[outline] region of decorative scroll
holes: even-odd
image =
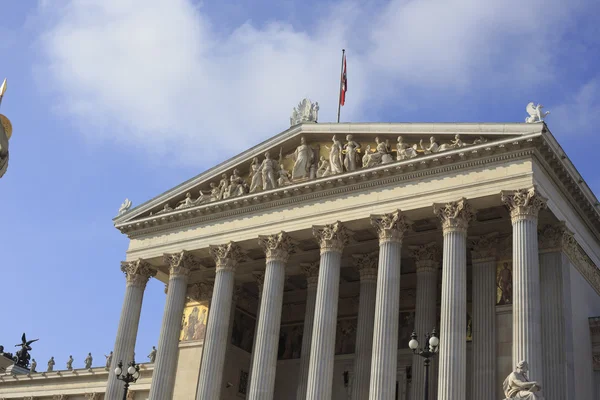
[[[521,189],[513,191],[501,191],[501,200],[508,207],[513,223],[521,219],[537,219],[539,211],[547,206],[547,199],[541,196],[535,186],[528,189]]]
[[[443,204],[434,204],[434,214],[440,218],[444,232],[459,231],[466,233],[469,223],[474,217],[476,212],[467,201],[465,198],[461,198],[460,200]]]
[[[267,261],[280,261],[287,263],[290,254],[295,252],[295,243],[291,237],[285,232],[281,232],[277,234],[265,236],[259,236],[259,244],[265,252]]]
[[[144,286],[148,283],[149,278],[155,276],[157,272],[150,264],[140,258],[139,260],[121,263],[121,271],[125,274],[128,285],[140,286]]]
[[[345,227],[340,221],[334,223],[321,226],[313,226],[313,234],[320,246],[321,252],[328,251],[336,251],[341,253],[344,247],[349,243],[352,232]]]
[[[172,254],[163,254],[163,260],[169,267],[170,277],[184,276],[188,276],[191,270],[198,269],[202,267],[201,265],[190,252],[182,251],[181,252]]]
[[[235,270],[235,268],[239,262],[244,261],[247,257],[245,253],[240,246],[233,242],[229,242],[228,244],[215,246],[211,245],[209,249],[211,255],[214,259],[216,263],[216,267],[217,271],[222,270]]]
[[[411,222],[404,216],[400,210],[398,210],[392,213],[379,215],[373,215],[370,217],[371,223],[377,230],[378,236],[380,241],[394,241],[401,242],[406,231],[410,229]]]

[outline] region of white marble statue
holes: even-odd
[[[290,119],[290,125],[293,126],[305,122],[317,122],[318,116],[319,107],[318,102],[313,103],[308,99],[303,99],[293,110]]]
[[[316,174],[318,178],[323,177],[325,177],[331,175],[331,169],[330,162],[325,159],[325,157],[321,156],[319,161],[318,168]]]
[[[217,201],[220,199],[220,188],[216,183],[212,182],[210,184],[211,191],[210,189],[210,202]]]
[[[89,352],[84,361],[86,370],[87,369],[91,369],[92,368],[92,364],[93,360],[91,353],[90,354]]]
[[[265,158],[261,165],[262,178],[263,190],[276,189],[276,178],[277,162],[270,157],[270,153],[268,151],[264,154]]]
[[[32,359],[31,365],[30,368],[30,373],[36,373],[37,371],[36,372],[37,363],[35,359]]]
[[[163,209],[157,212],[156,215],[157,215],[173,211],[173,210],[168,203],[166,203],[163,208]]]
[[[234,197],[244,195],[247,191],[247,185],[244,179],[239,176],[239,170],[235,168],[230,178],[230,183],[228,189],[228,197]]]
[[[71,354],[69,357],[69,358],[66,363],[66,369],[70,371],[74,370],[73,369],[72,365],[74,360]]]
[[[417,144],[411,146],[403,141],[403,137],[399,136],[397,140],[397,146],[396,144],[397,152],[397,160],[400,161],[417,157],[418,153],[417,152]]]
[[[250,188],[250,193],[254,193],[261,190],[263,185],[262,180],[261,164],[260,163],[258,157],[254,157],[251,164],[249,176],[251,181]]]
[[[287,155],[286,158],[293,158],[294,164],[292,171],[292,180],[296,180],[305,179],[310,177],[310,168],[314,161],[314,152],[306,142],[306,138],[302,137],[300,139],[301,144],[297,148],[294,153]]]
[[[105,369],[108,370],[111,366],[113,355],[113,351],[112,351],[108,354],[110,355],[105,355],[106,360]]]
[[[528,363],[525,361],[520,361],[517,365],[515,370],[510,374],[508,376],[503,383],[503,390],[507,400],[515,399],[516,400],[543,400],[542,394],[540,393],[541,387],[537,382],[529,381],[527,376],[528,368]]]
[[[279,169],[279,174],[278,183],[279,187],[286,186],[284,185],[289,185],[291,182],[291,176],[289,172],[285,169],[283,164],[280,164]]]
[[[195,202],[192,200],[190,191],[189,193],[188,191],[185,196],[184,200],[178,202],[175,208],[175,210],[177,210],[191,207],[195,205]]]
[[[460,138],[460,135],[456,135],[454,140],[449,144],[445,144],[439,145],[434,136],[430,137],[430,142],[428,146],[423,145],[423,140],[420,140],[420,146],[425,154],[429,154],[436,153],[453,149],[458,147],[462,147],[465,145]]]
[[[55,363],[53,355],[49,361],[48,360],[47,367],[47,372],[53,372],[53,370]]]
[[[224,199],[228,198],[229,192],[229,180],[226,173],[225,175],[225,173],[221,175],[221,179],[219,183],[220,195],[219,199]]]
[[[394,161],[389,153],[388,143],[384,142],[377,136],[375,139],[376,144],[376,148],[375,152],[370,155],[369,160],[369,166],[384,164]],[[364,163],[364,157],[363,160],[363,166],[365,166]]]
[[[125,213],[131,208],[132,204],[132,203],[127,197],[120,207],[118,213],[118,215],[121,215]]]
[[[151,351],[149,355],[147,357],[149,358],[149,362],[151,363],[155,363],[155,362],[157,351],[155,346],[153,346]]]
[[[349,172],[354,171],[358,168],[358,152],[360,149],[360,144],[354,141],[352,135],[346,135],[346,143],[343,150],[345,154],[344,161],[344,165],[345,169]]]
[[[544,106],[540,104],[536,106],[532,101],[526,106],[526,110],[529,115],[525,120],[526,123],[534,123],[543,122],[545,117],[551,112],[541,112]]]
[[[337,139],[335,134],[332,139],[332,144],[331,148],[327,146],[325,146],[329,151],[329,165],[331,174],[336,174],[343,173],[344,168],[343,165],[343,146],[341,142]]]
[[[362,167],[365,168],[370,167],[374,165],[371,160],[372,156],[371,146],[367,145],[364,150],[364,154],[362,158]]]

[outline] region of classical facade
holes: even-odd
[[[166,283],[166,299],[156,361],[142,367],[142,379],[132,386],[135,399],[168,400],[264,399],[333,400],[415,400],[424,398],[425,372],[422,358],[414,356],[407,345],[414,330],[421,342],[434,327],[439,333],[439,350],[430,367],[429,397],[444,400],[505,399],[502,383],[521,359],[529,363],[529,379],[539,382],[545,400],[594,400],[600,397],[600,237],[600,205],[544,123],[476,124],[315,123],[318,106],[296,111],[307,117],[278,135],[135,208],[126,200],[113,223],[131,241],[122,268],[126,290],[112,361],[132,359],[145,287],[150,278]],[[85,379],[96,379],[94,398],[121,399],[123,388],[111,369],[63,374],[0,377],[0,398],[51,399],[53,395],[69,395],[68,399],[86,399]]]

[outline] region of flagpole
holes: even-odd
[[[341,64],[340,81],[339,95],[338,102],[337,123],[341,122],[340,121],[341,102],[342,90],[344,66],[345,49],[342,49],[342,60]]]

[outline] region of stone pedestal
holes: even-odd
[[[502,201],[509,207],[513,228],[513,366],[523,359],[529,363],[529,379],[540,383],[544,388],[541,336],[541,310],[538,235],[537,230],[539,210],[546,206],[546,200],[540,196],[535,188],[502,193]]]
[[[408,222],[399,210],[393,213],[375,216],[371,216],[371,221],[377,230],[379,238],[379,254],[373,339],[373,350],[371,368],[369,399],[374,400],[394,400],[396,391],[399,312],[401,261],[401,250],[404,233],[408,227]]]
[[[305,400],[306,398],[308,379],[308,375],[314,320],[318,277],[319,269],[319,262],[301,264],[301,267],[307,278],[307,285],[306,304],[304,322],[302,344],[301,351],[300,368],[296,398],[298,400]]]
[[[210,312],[205,339],[196,400],[213,400],[218,399],[221,392],[225,354],[230,337],[229,332],[230,319],[232,311],[235,269],[240,260],[244,260],[244,254],[237,244],[231,242],[227,245],[211,246],[210,251],[216,262],[216,274]]]
[[[260,237],[259,242],[266,252],[266,264],[265,279],[260,309],[260,313],[256,335],[256,345],[252,368],[255,372],[250,384],[248,396],[249,400],[268,400],[273,399],[279,339],[281,317],[285,279],[285,267],[289,257],[289,253],[293,250],[293,244],[290,237],[283,232],[277,235]]]
[[[369,393],[372,354],[373,334],[374,327],[373,325],[375,309],[377,269],[378,257],[377,253],[355,255],[356,265],[360,275],[360,284],[357,326],[354,367],[353,369],[352,400],[359,400],[368,399]]]
[[[417,279],[416,290],[415,324],[414,328],[415,332],[419,335],[418,340],[422,342],[425,334],[430,333],[436,327],[437,321],[436,319],[437,311],[436,307],[438,295],[438,277],[440,266],[440,251],[438,246],[434,243],[430,243],[422,246],[410,246],[411,256],[415,258]],[[413,389],[411,395],[411,400],[421,400],[424,398],[425,380],[425,371],[424,358],[415,356],[412,365],[412,384]],[[437,360],[434,360],[430,367],[429,384],[429,393],[431,398],[435,399],[435,393],[434,388],[437,387]],[[408,343],[401,343],[400,346],[404,345],[408,346]]]
[[[123,262],[120,269],[126,274],[126,290],[113,353],[113,357],[109,372],[105,397],[107,399],[119,399],[124,389],[124,385],[122,381],[116,379],[114,371],[119,361],[123,361],[123,365],[127,365],[133,358],[144,292],[147,283],[150,277],[155,275],[156,271],[151,268],[149,264],[142,260],[128,262]]]
[[[187,282],[190,270],[197,264],[191,254],[184,252],[165,255],[164,260],[169,267],[169,281],[167,295],[155,363],[149,395],[149,400],[172,399],[175,381],[175,372],[177,365],[178,346],[181,327],[181,318],[185,304],[187,289]]]
[[[439,355],[438,392],[438,400],[464,400],[467,392],[466,387],[466,333],[467,325],[466,317],[467,311],[466,294],[467,279],[466,258],[466,242],[468,223],[474,217],[474,212],[465,198],[458,201],[440,205],[434,205],[434,212],[441,218],[444,238],[442,273],[441,316]]]
[[[330,399],[332,395],[333,374],[337,320],[340,269],[342,252],[344,247],[349,242],[349,232],[339,221],[333,224],[313,228],[314,234],[320,245],[321,252],[319,274],[316,299],[314,324],[312,337],[307,394],[306,400],[317,400]]]

